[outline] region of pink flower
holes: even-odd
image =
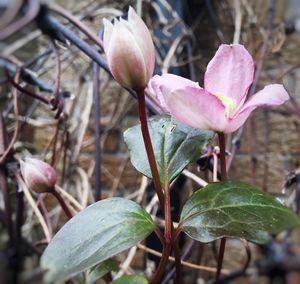
[[[242,126],[252,111],[258,107],[263,106],[270,106],[281,105],[290,98],[283,86],[279,84],[272,84],[267,86],[245,101],[249,88],[253,82],[254,70],[254,63],[252,57],[242,45],[221,45],[213,58],[208,64],[204,80],[204,88],[201,88],[197,83],[176,75],[169,74],[165,74],[161,76],[156,75],[149,81],[149,89],[153,90],[164,110],[171,113],[175,118],[184,123],[193,127],[213,130],[219,132],[229,133],[233,132]]]
[[[155,52],[153,42],[149,31],[142,19],[137,15],[133,8],[130,7],[128,13],[128,21],[121,18],[120,20],[115,19],[114,25],[109,21],[103,18],[104,28],[104,48],[110,70],[116,81],[123,86],[132,88],[136,90],[145,88],[153,74],[155,59]]]
[[[22,176],[26,185],[32,190],[38,193],[48,192],[53,190],[57,179],[57,175],[55,169],[47,163],[37,159],[31,158],[26,158],[24,162],[20,160],[20,166]]]

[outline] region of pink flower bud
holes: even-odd
[[[57,175],[55,169],[47,163],[37,159],[30,158],[26,158],[24,162],[20,160],[21,172],[24,180],[27,187],[36,192],[40,193],[52,191],[55,185],[57,179]]]
[[[135,89],[136,90],[145,88],[153,74],[155,59],[155,52],[153,42],[149,31],[142,19],[138,16],[131,6],[128,13],[128,20],[121,19],[119,20],[115,19],[114,24],[103,18],[104,30],[104,48],[110,70],[116,81],[123,86]]]

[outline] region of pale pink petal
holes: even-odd
[[[239,44],[229,45],[222,44],[217,51],[215,55],[209,63],[205,74],[204,85],[205,90],[213,94],[219,93],[236,100],[237,104],[242,104],[244,100],[249,88],[253,81],[254,71],[254,65],[252,57],[244,47],[245,46]]]
[[[249,99],[242,107],[233,118],[229,120],[224,132],[229,133],[233,132],[243,125],[253,110],[254,110],[258,107],[263,106],[275,106],[280,105],[287,101],[290,97],[282,85],[278,84],[273,84],[267,86],[262,90],[258,92]]]
[[[148,86],[149,86],[150,90],[153,90],[163,109],[166,110],[166,107],[164,101],[164,96],[161,94],[165,94],[177,89],[184,88],[188,86],[197,88],[199,87],[198,83],[177,75],[167,73],[160,76],[159,75],[155,75],[149,82]]]
[[[240,110],[240,112],[250,107],[265,106],[274,106],[283,104],[283,103],[289,99],[289,96],[283,85],[279,84],[270,84],[265,87],[261,90],[252,96],[249,100],[245,102],[243,106]]]
[[[149,82],[156,93],[159,100],[164,109],[171,113],[175,118],[184,123],[193,127],[218,131],[223,131],[226,125],[227,121],[224,114],[224,107],[217,97],[205,91],[194,82],[175,75],[167,74],[161,76],[156,76]]]
[[[104,48],[104,50],[106,53],[109,48],[109,45],[113,31],[113,25],[110,21],[105,18],[103,19],[104,29],[103,42]]]
[[[125,25],[116,20],[110,40],[108,49],[104,51],[106,51],[107,58],[109,67],[115,79],[122,85],[126,87],[130,87],[134,88],[136,87],[141,88],[141,84],[145,88],[148,82],[148,81],[145,63],[141,50],[132,34]]]
[[[239,113],[233,118],[228,120],[228,122],[223,132],[226,133],[231,133],[235,131],[241,127],[245,122],[251,113],[256,107],[250,107]]]
[[[149,79],[152,77],[154,69],[155,61],[155,51],[153,42],[149,31],[143,20],[138,16],[132,7],[129,7],[128,16],[128,22],[131,28],[131,30],[136,40],[136,41],[140,47],[144,58],[147,70],[147,75]]]

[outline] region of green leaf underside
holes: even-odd
[[[80,281],[78,282],[80,283],[84,283],[85,280],[85,282],[87,284],[92,284],[103,277],[106,274],[111,271],[118,271],[119,267],[116,261],[112,259],[109,259],[89,269],[87,275],[86,274],[86,279],[84,280],[83,273],[79,273],[76,277],[76,280]]]
[[[147,279],[143,276],[139,275],[125,275],[127,276],[123,276],[117,279],[110,283],[113,284],[148,284],[148,283]]]
[[[46,270],[45,281],[50,282],[65,280],[76,274],[89,268],[135,245],[140,241],[147,237],[153,230],[155,225],[149,214],[136,203],[127,199],[121,198],[110,198],[95,203],[86,208],[76,215],[63,226],[54,237],[49,244],[41,258],[41,267]]]
[[[184,206],[181,215],[181,221],[183,225],[183,231],[193,239],[197,240],[204,243],[210,242],[223,237],[233,237],[242,238],[257,243],[266,243],[270,238],[270,234],[276,234],[284,230],[299,227],[300,223],[298,218],[291,210],[284,206],[273,197],[248,184],[240,182],[229,181],[225,182],[212,183],[194,193],[189,199]]]
[[[164,114],[150,119],[148,123],[149,130],[158,169],[161,184],[164,185],[166,181],[170,182],[176,178],[190,162],[195,161],[199,156],[204,146],[213,138],[214,133],[211,131],[193,128],[183,124],[177,121],[168,114]],[[150,178],[152,178],[151,172],[146,153],[142,136],[140,124],[128,129],[124,133],[124,139],[129,149],[132,163],[135,168],[144,175]]]

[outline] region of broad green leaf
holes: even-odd
[[[52,239],[41,258],[41,267],[46,270],[45,281],[50,282],[66,280],[72,276],[93,266],[133,246],[148,236],[153,230],[155,225],[149,214],[137,204],[135,202],[122,198],[110,198],[95,203],[81,211],[65,224]]]
[[[110,259],[109,259],[105,261],[96,266],[92,267],[88,272],[87,277],[87,283],[91,284],[95,282],[106,274],[111,271],[116,271],[118,270],[118,266],[116,262],[114,260]]]
[[[300,226],[299,219],[294,213],[271,196],[248,184],[231,181],[224,182],[212,183],[194,193],[189,199],[184,206],[181,215],[181,220],[183,227],[183,231],[193,239],[206,243],[222,237],[234,237],[243,238],[258,243],[266,243],[269,239],[271,234],[276,234],[284,230]]]
[[[118,266],[117,262],[112,259],[108,259],[101,263],[97,265],[96,265],[88,270],[85,276],[86,277],[84,280],[83,273],[79,273],[76,277],[76,280],[78,280],[80,284],[81,283],[92,284],[103,277],[106,274],[111,271],[117,271],[119,267]]]
[[[148,284],[148,283],[147,279],[143,276],[139,275],[125,275],[127,276],[123,276],[113,281],[111,284]]]
[[[178,174],[191,162],[197,159],[201,153],[203,147],[212,139],[215,134],[211,131],[193,128],[183,124],[177,121],[168,114],[163,114],[165,115],[155,117],[149,120],[148,123],[149,130],[154,152],[160,177],[161,184],[164,185],[166,180],[170,182],[175,179]],[[150,178],[152,177],[142,136],[140,124],[125,131],[124,135],[124,139],[129,149],[132,163],[134,167],[144,175]]]

